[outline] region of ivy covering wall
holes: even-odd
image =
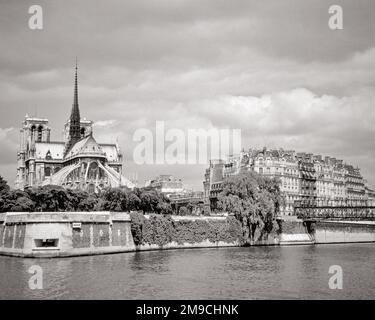
[[[172,242],[180,244],[187,243],[193,244],[202,242],[206,240],[213,242],[222,241],[228,243],[233,243],[237,241],[242,242],[242,231],[240,222],[230,215],[226,220],[185,220],[175,221],[169,216],[165,216],[158,214],[151,214],[147,220],[143,214],[138,213],[131,213],[131,229],[135,244],[140,245],[146,244],[162,246]]]

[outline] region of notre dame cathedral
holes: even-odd
[[[34,186],[59,185],[68,188],[76,188],[90,192],[96,192],[107,187],[124,187],[133,188],[134,184],[122,175],[122,155],[117,144],[98,144],[93,135],[93,122],[85,119],[81,119],[78,100],[77,64],[75,74],[74,97],[70,118],[64,125],[64,141],[51,141],[50,136],[51,129],[48,125],[48,119],[25,116],[20,133],[20,147],[18,153],[17,176],[15,184],[16,188],[21,189]]]

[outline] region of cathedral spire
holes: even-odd
[[[76,57],[75,73],[75,77],[74,94],[74,99],[73,104],[72,117],[74,113],[74,115],[80,117],[79,111],[78,98],[78,72],[77,59]]]
[[[72,108],[70,118],[69,133],[69,137],[65,150],[65,156],[71,148],[75,143],[81,139],[80,117],[79,105],[78,100],[78,72],[77,59],[76,57],[75,74],[74,95]]]

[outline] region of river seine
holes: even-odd
[[[350,299],[375,299],[375,244],[354,244],[352,245],[331,245],[309,246],[198,249],[155,251],[55,259],[26,259],[0,256],[0,299]],[[339,265],[343,271],[343,288],[334,290],[329,288],[329,268],[333,265]],[[43,289],[30,290],[29,279],[33,275],[27,272],[32,265],[39,265],[43,271]]]

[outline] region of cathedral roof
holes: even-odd
[[[67,157],[71,157],[82,151],[82,153],[87,153],[88,149],[91,149],[90,154],[94,151],[92,148],[93,146],[93,139],[98,146],[96,149],[100,152],[100,148],[106,157],[109,162],[121,162],[121,156],[118,148],[116,144],[97,144],[94,138],[88,139],[89,135],[76,143]],[[48,152],[49,152],[52,160],[63,160],[64,148],[65,142],[35,142],[36,159],[45,159]],[[84,145],[87,141],[86,150],[82,150]]]
[[[96,156],[105,157],[105,154],[102,148],[96,141],[92,135],[91,134],[83,138],[77,142],[71,147],[70,151],[66,154],[65,159],[77,156]]]
[[[36,142],[35,145],[35,150],[36,158],[42,159],[46,159],[45,158],[49,150],[52,159],[55,160],[61,160],[63,159],[64,147],[64,143],[62,142]]]

